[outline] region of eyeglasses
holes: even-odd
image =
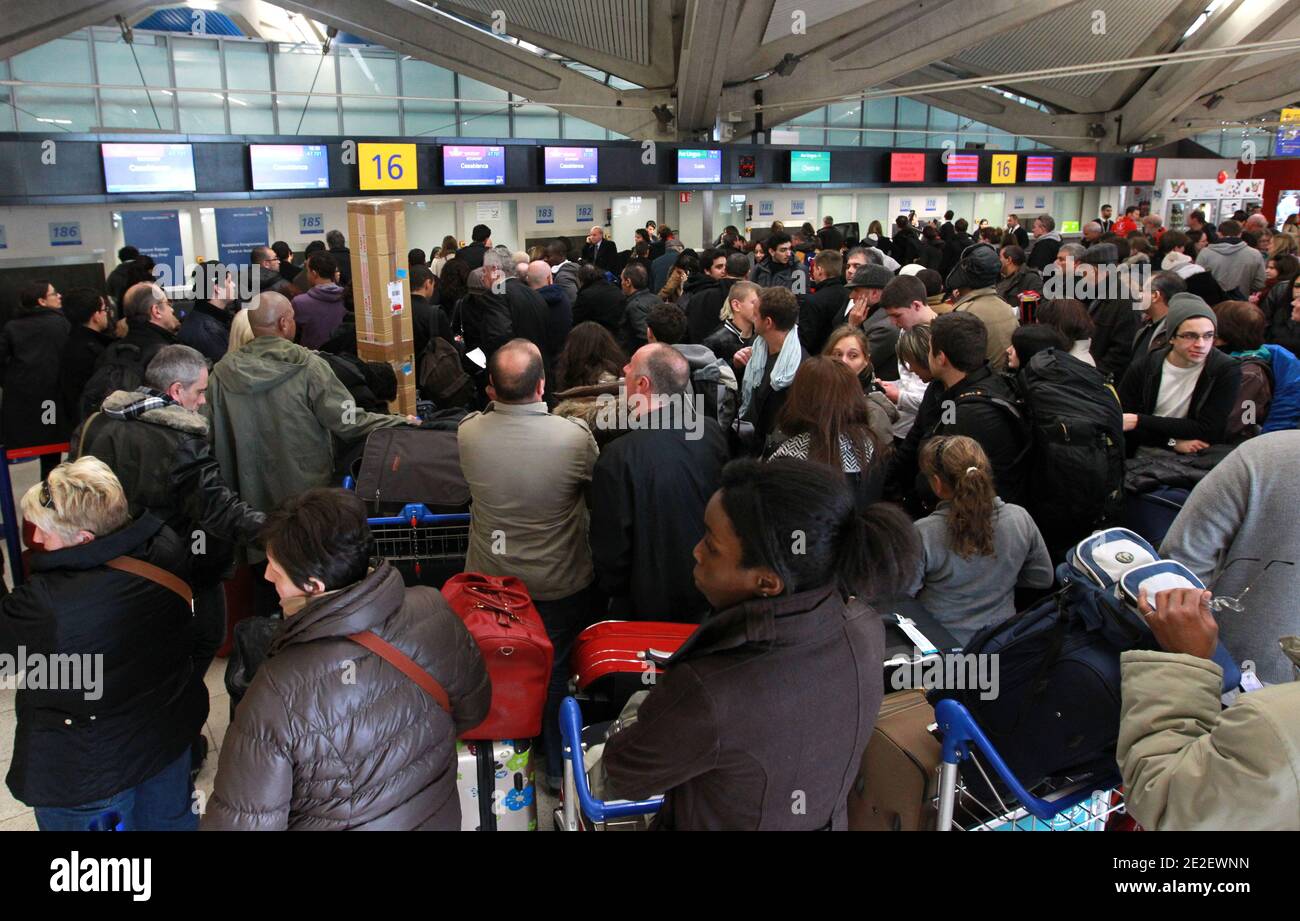
[[[1267,572],[1273,565],[1278,564],[1295,566],[1295,562],[1279,560],[1272,560],[1265,565],[1258,576],[1254,579],[1236,596],[1222,595],[1214,597],[1211,602],[1211,610],[1216,613],[1226,610],[1236,613],[1243,613],[1246,609],[1244,603],[1244,598],[1253,587]],[[1238,558],[1229,562],[1220,573],[1220,579],[1230,566],[1243,561],[1262,562],[1261,558]]]
[[[1191,333],[1181,333],[1174,336],[1173,338],[1177,339],[1189,344],[1199,341],[1212,342],[1216,337],[1216,332],[1211,331],[1203,334]]]
[[[45,508],[56,511],[49,486],[48,481],[42,481],[39,496],[40,505]]]

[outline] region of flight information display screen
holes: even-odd
[[[499,186],[505,184],[505,149],[501,146],[444,146],[443,151],[443,186]]]
[[[107,193],[164,192],[194,192],[196,188],[192,144],[102,143],[101,149]]]

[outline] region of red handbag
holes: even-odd
[[[491,709],[485,721],[460,735],[462,739],[483,740],[525,739],[541,735],[544,706],[553,663],[553,648],[541,619],[522,581],[515,577],[500,577],[468,572],[455,575],[443,585],[442,593],[455,613],[460,617],[480,648],[492,685]]]

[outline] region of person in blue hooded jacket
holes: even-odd
[[[1300,359],[1284,346],[1264,342],[1268,319],[1259,307],[1246,301],[1224,301],[1213,307],[1218,320],[1216,346],[1242,362],[1242,379],[1238,394],[1239,410],[1229,416],[1228,431],[1229,441],[1237,442],[1255,435],[1296,428],[1300,423]]]

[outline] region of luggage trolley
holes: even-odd
[[[409,584],[423,584],[426,576],[432,576],[439,586],[445,581],[442,570],[455,570],[446,573],[446,577],[463,570],[463,561],[468,548],[470,513],[436,514],[420,503],[411,503],[404,506],[399,515],[366,518],[372,534],[372,554],[399,567]],[[343,480],[343,489],[355,490],[355,480],[349,476]]]
[[[628,828],[641,826],[639,820],[654,814],[662,806],[663,796],[658,796],[638,801],[617,800],[609,801],[598,800],[592,795],[587,776],[584,758],[585,748],[582,729],[582,714],[577,700],[569,695],[562,702],[559,715],[564,757],[563,802],[559,826],[562,831],[576,831],[588,829],[611,830],[616,824]]]
[[[942,757],[938,795],[937,830],[1098,831],[1115,828],[1123,813],[1123,798],[1116,775],[1046,782],[1037,796],[1027,790],[1008,767],[968,710],[955,700],[944,699],[935,706],[936,719],[942,739]],[[984,790],[977,796],[959,776],[959,766],[967,761],[982,779]],[[1001,793],[994,781],[1000,781],[1006,793]],[[992,778],[986,769],[984,762],[992,769]]]

